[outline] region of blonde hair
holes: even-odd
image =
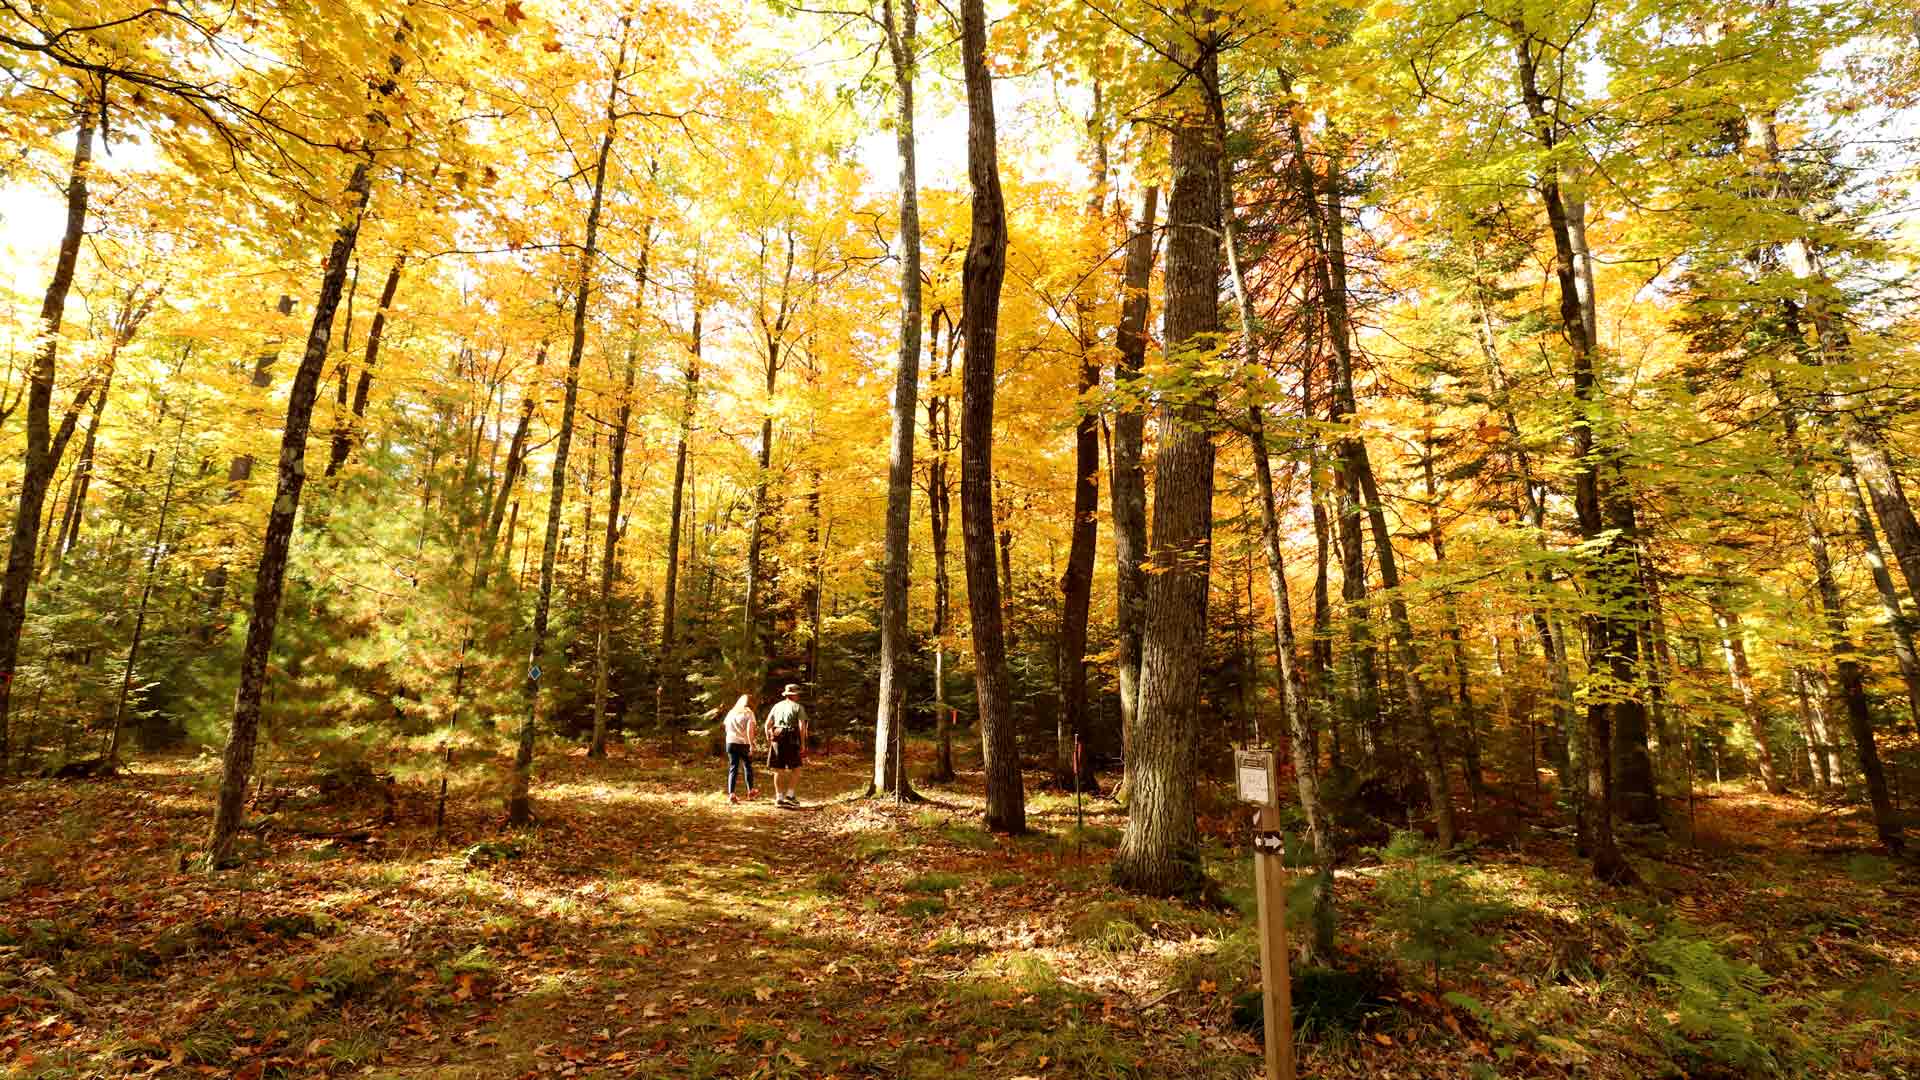
[[[729,715],[745,710],[751,713],[753,706],[753,695],[750,693],[742,693],[729,711]]]

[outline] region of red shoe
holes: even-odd
[[[757,788],[750,788],[748,794],[750,798],[758,797],[759,793]]]
[[[738,804],[739,800],[738,796],[735,794],[729,793],[728,797],[730,804]]]

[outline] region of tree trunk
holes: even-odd
[[[946,697],[946,636],[951,630],[951,583],[948,564],[952,503],[952,488],[949,470],[953,441],[951,395],[943,391],[933,394],[926,407],[930,454],[928,477],[930,531],[934,554],[934,616],[932,634],[934,641],[934,687],[937,735],[936,759],[928,778],[936,782],[949,782],[955,778],[952,754],[952,712]],[[940,323],[945,312],[943,307],[929,319],[929,370],[939,375],[943,387],[951,381],[954,339],[958,329],[949,321],[947,351],[941,352]]]
[[[1332,885],[1333,846],[1319,798],[1318,764],[1311,734],[1311,718],[1297,666],[1297,654],[1262,405],[1256,402],[1248,407],[1248,434],[1260,506],[1261,538],[1270,595],[1274,604],[1274,646],[1276,669],[1299,800],[1306,820],[1317,868],[1312,897],[1311,934],[1300,943],[1304,963],[1323,963],[1332,957],[1334,925]],[[1232,182],[1233,164],[1226,150],[1230,143],[1223,96],[1217,83],[1204,78],[1219,152],[1215,162],[1223,245],[1238,316],[1242,354],[1249,369],[1262,363],[1259,328],[1241,262],[1237,208]],[[1252,611],[1252,580],[1248,582],[1248,607]]]
[[[1378,691],[1377,654],[1373,644],[1366,602],[1366,578],[1362,537],[1359,467],[1366,448],[1356,435],[1345,431],[1338,437],[1335,463],[1344,622],[1348,642],[1352,685],[1344,700],[1348,718],[1370,759],[1377,755],[1381,724]],[[1351,377],[1352,370],[1343,281],[1340,295],[1335,295],[1328,219],[1339,216],[1337,205],[1330,216],[1322,209],[1319,179],[1308,159],[1296,108],[1289,106],[1287,124],[1294,160],[1292,175],[1307,226],[1309,245],[1314,255],[1312,271],[1314,287],[1334,355],[1328,401],[1329,422],[1349,425],[1356,410]],[[1328,166],[1328,187],[1332,190],[1335,167]]]
[[[917,0],[900,0],[897,14],[893,0],[884,0],[883,11],[897,98],[895,130],[900,189],[898,211],[902,253],[900,339],[892,402],[887,502],[885,520],[880,665],[871,792],[890,792],[903,799],[911,796],[910,786],[894,755],[904,752],[904,737],[893,730],[904,718],[908,655],[911,555],[911,508],[921,326],[921,250],[914,122],[914,80],[917,44]],[[968,354],[971,358],[975,329],[969,323]]]
[[[93,401],[92,415],[76,469],[75,487],[69,498],[64,522],[58,532],[53,556],[55,567],[77,543],[84,524],[84,511],[94,467],[96,445],[104,410],[121,351],[128,345],[160,297],[161,286],[143,290],[137,285],[130,291],[116,323],[101,385]]]
[[[616,104],[627,52],[626,24],[623,19],[619,51],[609,84],[605,124],[597,155],[583,247],[577,274],[571,339],[563,405],[550,484],[548,517],[542,556],[539,589],[535,601],[525,689],[527,708],[517,742],[512,783],[508,799],[508,825],[517,828],[532,824],[530,794],[539,694],[539,679],[545,652],[556,557],[567,483],[567,469],[586,334],[586,313],[591,287],[608,162],[617,128]]]
[[[1725,596],[1716,598],[1714,614],[1721,633],[1722,649],[1730,679],[1741,704],[1750,735],[1755,744],[1757,763],[1765,790],[1772,794],[1784,794],[1785,786],[1778,776],[1766,728],[1766,715],[1755,691],[1738,613],[1730,606]]]
[[[66,221],[53,272],[43,299],[40,321],[45,340],[36,352],[27,390],[26,441],[19,498],[13,524],[4,579],[0,579],[0,776],[9,769],[9,713],[29,590],[33,578],[39,527],[47,490],[84,398],[70,411],[57,436],[51,429],[51,411],[61,326],[83,235],[89,200],[88,183],[95,129],[91,105],[81,107],[66,195]]]
[[[1472,696],[1470,675],[1457,599],[1450,589],[1443,600],[1443,615],[1449,640],[1454,677],[1454,694],[1459,720],[1466,738],[1464,760],[1467,783],[1476,814],[1484,784],[1481,767],[1476,704]],[[1429,506],[1428,537],[1436,568],[1443,574],[1446,564],[1445,536],[1440,519],[1439,498],[1434,468],[1435,447],[1430,426],[1421,459]]]
[[[599,583],[599,608],[595,644],[595,678],[593,731],[589,757],[605,758],[608,706],[608,658],[612,619],[611,596],[616,564],[616,550],[621,535],[620,518],[624,476],[624,460],[633,405],[633,392],[638,362],[638,344],[630,344],[625,366],[622,390],[610,447],[610,490]],[[650,242],[643,245],[636,283],[636,307],[643,311]]]
[[[1782,402],[1782,425],[1788,457],[1795,465],[1795,483],[1826,629],[1826,643],[1840,683],[1840,694],[1856,755],[1868,791],[1870,808],[1878,837],[1885,850],[1897,854],[1904,849],[1904,827],[1893,806],[1877,746],[1864,677],[1848,627],[1846,614],[1835,578],[1814,485],[1807,471],[1807,456],[1799,440],[1797,412],[1790,403]],[[1796,306],[1789,302],[1785,306],[1788,324],[1797,325]]]
[[[681,706],[682,681],[678,666],[679,628],[678,594],[679,570],[689,467],[689,442],[696,405],[702,352],[703,312],[696,273],[690,349],[686,371],[684,400],[675,453],[675,467],[670,499],[670,526],[659,644],[659,677],[656,689],[656,721],[663,729],[671,722],[677,725]],[[693,547],[689,541],[688,548],[690,573]]]
[[[546,356],[546,343],[542,342],[536,350],[534,369],[524,395],[520,415],[512,438],[498,493],[490,493],[487,511],[488,525],[480,558],[475,567],[475,590],[484,588],[493,562],[493,554],[509,504],[518,505],[511,497],[515,483],[524,472],[531,418],[536,408],[536,387]],[[512,542],[510,529],[509,540],[505,554],[510,566]]]
[[[345,423],[335,429],[332,437],[329,460],[325,472],[326,477],[333,477],[346,461],[356,440],[355,432],[363,426],[373,374],[387,321],[388,313],[392,306],[406,258],[403,254],[395,259],[385,280],[379,300],[379,306],[371,322],[362,365],[354,391],[351,407],[352,421],[350,426]]]
[[[1119,403],[1112,423],[1110,499],[1115,535],[1116,586],[1116,660],[1121,716],[1123,775],[1118,795],[1124,800],[1130,790],[1131,748],[1136,729],[1141,635],[1144,619],[1145,581],[1141,569],[1146,549],[1145,477],[1142,462],[1145,403],[1136,385],[1140,378],[1147,347],[1146,323],[1150,302],[1148,292],[1154,255],[1154,232],[1159,188],[1150,184],[1144,189],[1139,213],[1127,242],[1123,272],[1124,291],[1116,335],[1117,347],[1113,383]]]
[[[1349,497],[1357,491],[1363,497],[1383,590],[1388,600],[1389,628],[1398,657],[1408,708],[1419,743],[1419,754],[1430,801],[1438,847],[1450,850],[1456,839],[1450,785],[1438,729],[1419,669],[1419,661],[1397,569],[1397,562],[1365,442],[1356,432],[1349,432],[1342,437],[1341,447]],[[1335,398],[1342,423],[1352,424],[1358,408],[1354,396],[1339,169],[1329,167],[1324,211],[1312,204],[1325,218],[1316,232],[1323,238],[1322,258],[1315,262],[1333,348]],[[1358,562],[1358,508],[1354,508],[1351,562]]]
[[[150,547],[141,596],[136,609],[136,618],[123,668],[123,675],[109,724],[108,742],[103,756],[110,769],[117,766],[120,741],[131,684],[137,665],[149,608],[156,582],[157,565],[165,546],[166,526],[178,475],[181,445],[188,414],[183,407],[174,441],[169,466]]]
[[[339,225],[327,259],[303,355],[291,387],[277,473],[275,497],[264,532],[230,732],[223,755],[222,776],[207,852],[209,867],[217,868],[232,862],[234,842],[243,817],[245,793],[251,777],[270,654],[283,595],[286,567],[299,500],[306,478],[306,444],[333,323],[371,191],[372,162],[364,160],[355,166],[347,189],[352,204],[349,217]]]
[[[1133,745],[1128,826],[1111,872],[1122,887],[1161,896],[1192,895],[1207,890],[1199,855],[1195,811],[1197,711],[1207,620],[1215,449],[1211,432],[1217,420],[1213,393],[1204,390],[1187,397],[1164,399],[1159,408],[1159,437],[1138,708]],[[1172,117],[1164,341],[1170,367],[1187,368],[1212,362],[1219,326],[1220,226],[1218,147],[1202,104],[1192,105]],[[1208,80],[1218,77],[1210,31],[1180,49]]]
[[[1571,350],[1575,407],[1573,449],[1576,520],[1582,541],[1602,548],[1588,556],[1587,576],[1595,605],[1603,607],[1619,599],[1624,590],[1617,567],[1620,538],[1607,539],[1604,512],[1606,502],[1595,430],[1605,415],[1604,392],[1596,378],[1593,343],[1588,334],[1567,215],[1556,171],[1549,168],[1536,180],[1554,244],[1561,328]],[[1613,833],[1612,716],[1609,702],[1595,698],[1588,703],[1586,722],[1586,797],[1584,846],[1597,879],[1621,885],[1635,880],[1634,872],[1619,851]],[[1532,34],[1516,27],[1514,41],[1519,88],[1538,141],[1549,154],[1555,149],[1558,133],[1538,86]],[[1607,663],[1617,686],[1634,686],[1634,659],[1616,629],[1616,619],[1595,613],[1585,616],[1590,667]]]
[[[1100,369],[1091,340],[1083,343],[1078,405],[1080,412],[1075,434],[1074,514],[1067,567],[1061,579],[1062,609],[1058,680],[1060,688],[1062,737],[1056,740],[1055,782],[1062,788],[1083,792],[1098,792],[1088,754],[1074,752],[1087,728],[1087,685],[1085,656],[1097,533],[1099,454],[1098,416],[1092,399],[1100,384]]]
[[[1844,458],[1839,466],[1851,505],[1855,532],[1865,554],[1892,640],[1894,653],[1907,692],[1909,721],[1920,734],[1920,658],[1916,656],[1911,624],[1904,612],[1874,528],[1874,522],[1857,468]]]
[[[961,0],[962,60],[968,108],[968,160],[971,191],[970,239],[963,269],[963,393],[961,423],[961,500],[963,545],[968,584],[986,792],[986,826],[993,831],[1014,834],[1026,832],[1024,789],[1011,711],[1000,583],[993,562],[993,421],[999,300],[1006,267],[1007,225],[998,169],[992,86],[986,60],[986,20],[982,0]]]
[[[1802,717],[1803,729],[1807,740],[1810,765],[1815,785],[1823,791],[1832,788],[1838,780],[1838,773],[1831,748],[1831,738],[1828,728],[1825,703],[1831,693],[1828,687],[1815,684],[1815,675],[1797,664],[1791,671],[1792,683]]]

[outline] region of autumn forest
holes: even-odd
[[[1858,0],[1217,0],[785,0],[582,4],[563,0],[0,0],[0,516],[10,520],[0,611],[0,1066],[23,1076],[1243,1077],[1264,1074],[1251,808],[1235,802],[1235,748],[1275,752],[1301,1076],[1920,1077],[1914,829],[1920,825],[1920,293],[1920,11]]]

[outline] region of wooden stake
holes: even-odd
[[[1271,750],[1238,750],[1235,755],[1236,783],[1240,800],[1260,806],[1255,819],[1255,872],[1261,963],[1266,1080],[1296,1080],[1291,1002],[1291,985],[1286,927],[1286,880],[1278,803],[1279,781],[1276,754]]]

